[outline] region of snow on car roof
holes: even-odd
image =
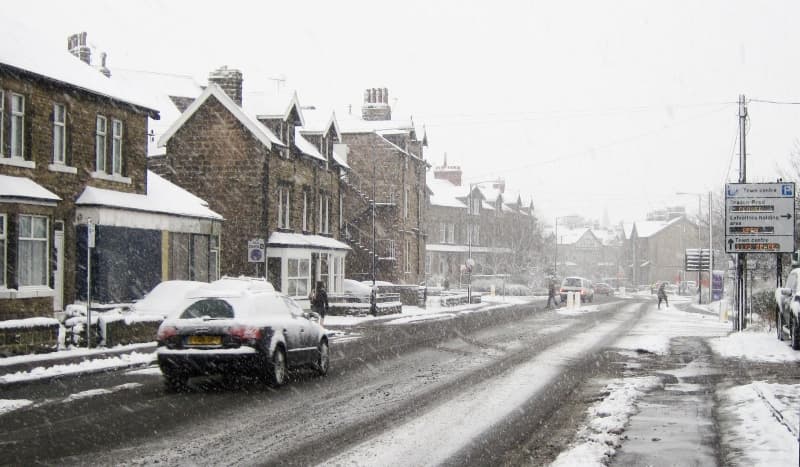
[[[275,290],[271,283],[262,278],[253,278],[241,276],[236,278],[226,277],[223,278],[201,287],[187,294],[187,298],[220,297],[238,297],[253,293],[275,293]]]

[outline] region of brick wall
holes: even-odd
[[[220,270],[222,274],[237,275],[254,273],[254,266],[247,262],[247,241],[256,238],[268,238],[268,212],[272,217],[275,206],[264,202],[272,194],[266,192],[267,163],[270,153],[215,97],[211,96],[168,142],[165,177],[208,202],[210,208],[223,216],[226,221],[222,224]]]

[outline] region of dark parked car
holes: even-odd
[[[613,294],[614,292],[612,288],[609,284],[600,282],[601,283],[595,283],[594,286],[594,290],[596,294],[604,295],[609,296]]]
[[[779,340],[784,340],[784,333],[788,333],[790,338],[792,348],[796,350],[800,350],[800,292],[798,289],[798,283],[800,280],[800,268],[791,271],[786,280],[784,287],[776,289],[775,293],[776,307],[776,320],[777,336]]]
[[[265,279],[235,278],[224,278],[188,293],[180,312],[172,315],[160,325],[157,337],[158,343],[157,358],[168,388],[175,390],[183,388],[191,376],[215,374],[255,374],[276,387],[285,383],[287,369],[308,365],[324,376],[329,368],[329,349],[328,338],[315,313],[304,312],[291,298],[279,293]]]

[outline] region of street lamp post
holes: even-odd
[[[713,248],[712,213],[712,193],[710,190],[707,195],[708,197],[708,209],[709,239],[709,267],[708,271],[709,287],[709,302],[711,301],[712,295],[713,267]],[[700,218],[703,193],[691,192],[677,192],[676,195],[686,195],[697,196],[698,200],[698,219]],[[702,303],[702,292],[701,275],[702,271],[698,270],[698,303]],[[698,223],[698,244],[701,249],[701,259],[702,257],[702,249],[700,229]]]

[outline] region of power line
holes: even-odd
[[[766,99],[755,99],[751,98],[748,102],[762,103],[780,105],[800,105],[800,101],[782,101]]]

